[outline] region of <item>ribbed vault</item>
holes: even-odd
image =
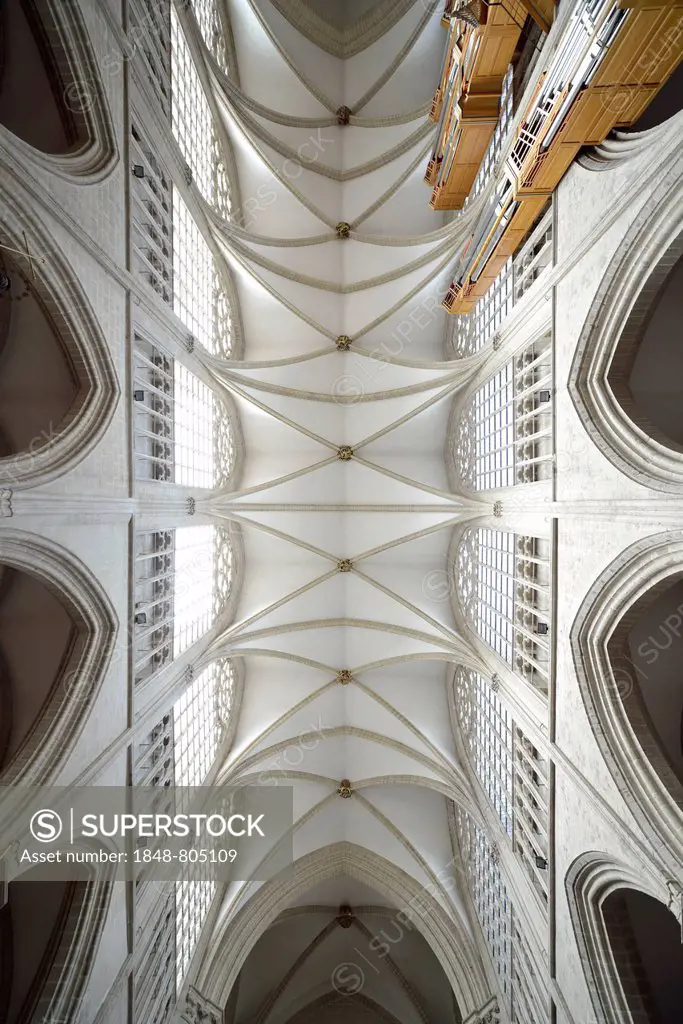
[[[242,656],[247,671],[240,721],[230,757],[221,770],[223,780],[294,786],[293,847],[297,865],[347,848],[371,853],[435,902],[460,954],[440,957],[420,921],[353,1001],[334,981],[334,970],[361,941],[367,945],[402,905],[343,867],[281,902],[274,917],[257,910],[264,886],[236,883],[227,893],[199,975],[211,979],[208,999],[226,1001],[240,967],[239,989],[230,998],[236,1022],[454,1020],[453,989],[465,1017],[489,998],[475,947],[448,810],[454,800],[479,817],[466,774],[457,756],[450,724],[447,683],[454,662],[483,668],[454,622],[448,594],[448,550],[453,527],[488,512],[479,501],[452,494],[446,475],[444,448],[450,407],[479,360],[446,361],[443,356],[445,325],[440,303],[472,209],[450,224],[429,208],[422,178],[435,127],[425,116],[439,73],[444,38],[436,3],[396,4],[383,32],[371,38],[389,8],[384,3],[352,5],[357,18],[335,26],[350,39],[359,23],[374,26],[365,45],[344,59],[303,29],[299,16],[282,17],[283,5],[266,0],[228,0],[239,75],[228,80],[204,49],[191,13],[183,13],[188,34],[205,62],[234,152],[242,210],[230,223],[211,215],[215,237],[235,276],[244,336],[243,359],[206,361],[237,403],[246,447],[240,489],[210,499],[210,510],[243,528],[246,570],[238,613],[217,644],[221,653]],[[226,947],[224,939],[251,912],[261,921],[249,941]],[[348,930],[336,921],[339,905],[361,907]],[[280,964],[273,964],[272,945],[289,951]]]

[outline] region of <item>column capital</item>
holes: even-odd
[[[197,991],[194,987],[190,987],[185,997],[185,1004],[182,1010],[181,1020],[187,1024],[224,1024],[224,1012]]]
[[[501,1020],[501,1016],[500,1009],[497,997],[492,997],[485,1005],[478,1010],[474,1012],[463,1021],[463,1024],[500,1024]]]

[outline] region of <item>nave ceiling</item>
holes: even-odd
[[[454,663],[477,664],[453,617],[449,549],[453,527],[476,515],[482,505],[449,492],[444,451],[452,399],[471,373],[473,362],[444,360],[445,316],[439,305],[462,239],[462,226],[429,209],[422,177],[435,126],[425,117],[438,79],[444,40],[438,4],[396,5],[394,20],[379,38],[345,61],[314,43],[282,16],[280,4],[229,2],[239,86],[231,85],[203,49],[233,153],[243,216],[230,223],[213,218],[214,236],[235,277],[243,342],[240,360],[212,362],[212,370],[236,401],[245,442],[239,489],[210,502],[213,510],[242,527],[247,568],[237,616],[219,642],[221,651],[245,658],[246,684],[237,734],[222,779],[294,786],[294,859],[337,857],[338,873],[292,899],[239,953],[244,966],[236,999],[238,1021],[434,1020],[443,1018],[450,982],[473,1009],[486,998],[486,982],[447,978],[431,945],[415,931],[402,942],[386,973],[373,976],[350,1006],[334,991],[333,972],[393,919],[402,902],[373,887],[354,862],[370,854],[434,898],[470,962],[478,962],[460,882],[448,884],[457,856],[451,801],[473,807],[470,786],[455,746],[451,684]],[[259,884],[231,889],[221,912],[215,941],[256,906]],[[335,922],[341,904],[360,909],[349,929]],[[350,125],[336,123],[340,107],[351,109]],[[342,779],[351,782],[348,800],[338,793]],[[338,224],[348,224],[350,237],[338,238]],[[190,17],[187,34],[200,38]]]

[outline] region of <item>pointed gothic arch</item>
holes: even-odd
[[[30,263],[22,256],[12,254],[13,264],[9,264],[9,255],[0,250],[0,272],[8,277],[7,288],[0,296],[0,387],[4,387],[4,401],[12,406],[3,430],[7,442],[0,451],[0,483],[16,489],[45,483],[68,471],[97,446],[110,423],[119,400],[120,386],[109,348],[86,295],[60,251],[25,208],[9,192],[7,185],[0,184],[0,202],[4,211],[0,227],[0,243],[23,253],[28,239],[31,253],[43,261]],[[43,392],[36,398],[36,373],[21,337],[28,330],[39,333],[41,344],[60,374],[62,385],[41,384],[43,391],[53,389],[46,404]],[[28,398],[35,405],[32,414],[23,408]]]
[[[2,52],[2,72],[0,76],[0,121],[18,151],[52,172],[68,178],[77,177],[80,181],[97,182],[110,173],[118,160],[112,117],[98,67],[78,5],[70,0],[17,0],[2,7],[0,28]]]
[[[570,866],[565,879],[565,887],[576,941],[597,1020],[610,1024],[652,1024],[656,1021],[668,1024],[676,1020],[680,1005],[675,1006],[676,994],[680,999],[683,962],[683,947],[680,942],[680,891],[675,884],[665,885],[652,874],[637,870],[596,851],[589,851],[579,856]]]
[[[597,741],[617,785],[642,827],[672,865],[683,860],[683,780],[661,723],[677,713],[680,725],[681,715],[679,687],[666,694],[652,695],[648,670],[650,649],[658,660],[656,635],[647,635],[652,623],[649,613],[665,600],[664,608],[656,616],[670,636],[666,648],[678,641],[678,619],[683,618],[676,608],[669,609],[672,600],[679,600],[677,586],[683,567],[683,534],[679,531],[653,536],[632,545],[604,570],[584,598],[571,630],[571,646],[583,701]],[[634,633],[640,621],[646,627]]]
[[[638,353],[647,339],[648,327],[662,311],[666,288],[683,256],[683,206],[679,171],[670,172],[651,200],[637,216],[607,268],[584,325],[568,379],[569,391],[583,426],[605,457],[632,479],[657,490],[680,493],[683,488],[683,428],[679,423],[680,393],[672,391],[669,411],[663,420],[660,398],[667,397],[671,385],[655,370],[650,385],[644,378],[645,367],[638,365]],[[637,398],[642,383],[656,389],[650,401]],[[667,329],[674,350],[674,334]],[[656,393],[665,386],[667,394]]]
[[[7,1024],[21,1024],[29,1020],[83,1020],[82,1004],[105,925],[113,891],[113,872],[111,866],[85,864],[80,867],[78,880],[62,881],[46,879],[40,867],[27,868],[10,880],[6,890],[6,901],[0,909],[0,1013]],[[92,854],[101,850],[102,843],[81,841],[75,847]]]
[[[0,563],[4,571],[0,615],[4,612],[1,630],[22,644],[26,640],[20,626],[34,634],[41,628],[40,613],[43,608],[56,622],[49,644],[56,656],[41,663],[43,674],[40,691],[33,704],[28,686],[23,707],[17,704],[18,691],[11,678],[12,668],[19,671],[27,665],[14,657],[15,649],[3,650],[2,667],[2,713],[9,721],[4,730],[4,763],[0,771],[2,785],[42,785],[50,783],[67,759],[86,722],[108,668],[118,627],[115,611],[100,585],[86,567],[52,542],[9,528],[0,534]],[[13,715],[19,718],[16,742],[12,739]],[[26,688],[27,679],[23,676],[19,681]],[[43,601],[36,609],[36,599]]]
[[[488,1000],[490,993],[476,948],[462,923],[446,914],[438,902],[410,876],[378,854],[345,841],[305,855],[281,875],[262,885],[229,922],[222,922],[219,933],[193,978],[189,979],[197,990],[201,991],[207,1003],[225,1006],[242,966],[258,939],[279,915],[300,896],[322,881],[346,875],[368,884],[402,908],[420,907],[412,921],[431,948],[443,968],[465,1019]]]

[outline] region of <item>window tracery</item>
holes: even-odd
[[[221,210],[230,210],[230,190],[228,176],[221,157],[221,147],[216,133],[215,120],[177,14],[174,7],[171,17],[171,36],[172,130],[181,151],[204,198],[213,206]]]
[[[464,357],[476,354],[500,329],[514,308],[545,270],[553,265],[553,229],[552,208],[549,208],[513,259],[508,259],[487,291],[476,303],[469,314],[454,314],[453,347],[456,355]]]
[[[236,676],[234,663],[226,658],[208,665],[189,685],[170,710],[138,746],[133,775],[134,784],[168,789],[167,805],[162,809],[171,815],[189,810],[175,799],[173,786],[189,788],[203,785],[228,734],[235,707]],[[184,866],[179,881],[161,889],[151,914],[151,923],[137,937],[146,952],[136,972],[135,1024],[165,1024],[169,1020],[216,890],[215,882],[196,878],[196,868],[189,863]],[[145,888],[145,869],[141,868],[136,885],[137,906],[143,906]],[[143,936],[149,936],[149,943],[144,945]]]
[[[456,466],[461,480],[474,491],[506,487],[549,478],[552,467],[552,389],[550,337],[546,336],[517,355],[475,391],[468,401],[460,421],[455,449]]]
[[[133,162],[132,187],[132,234],[134,267],[138,275],[166,305],[171,306],[192,336],[210,352],[223,358],[231,358],[234,342],[234,320],[231,302],[221,268],[199,225],[172,179],[159,160],[139,123],[133,123],[131,131],[131,150]],[[212,144],[216,158],[207,171],[215,185],[211,188],[218,212],[228,218],[230,211],[230,193],[226,167],[215,138]],[[188,127],[188,140],[192,139],[192,128]],[[193,153],[198,149],[187,141]]]
[[[535,891],[543,904],[547,906],[548,850],[547,764],[533,743],[527,738],[484,678],[476,671],[458,666],[455,677],[456,699],[463,737],[471,764],[507,835]]]
[[[225,329],[228,322],[225,308],[229,306],[229,300],[213,254],[203,235],[199,226],[191,214],[178,189],[173,187],[173,213],[174,241],[173,250],[174,310],[188,329],[211,354],[229,355],[232,347],[232,336],[227,335]]]
[[[130,45],[136,54],[142,70],[165,117],[170,119],[171,107],[170,83],[171,67],[171,28],[170,24],[171,0],[159,0],[152,5],[133,0],[130,6]]]
[[[502,996],[513,1024],[535,1024],[548,1019],[548,1010],[543,1000],[544,984],[534,966],[535,962],[507,889],[499,864],[497,851],[489,842],[483,830],[479,828],[465,811],[458,807],[455,812],[456,832],[466,875],[476,912],[498,979]]]
[[[198,23],[204,41],[223,72],[229,74],[227,55],[227,51],[217,0],[190,0],[191,5]]]
[[[232,307],[224,286],[220,280],[216,279],[214,283],[213,296],[214,349],[213,354],[222,359],[232,359],[234,344],[234,325]]]
[[[134,621],[135,679],[138,684],[175,658],[205,634],[225,608],[232,590],[234,559],[228,530],[211,526],[197,526],[165,531],[141,532],[136,537],[135,560],[135,604]]]
[[[485,834],[461,807],[456,807],[455,814],[457,836],[473,902],[498,978],[502,994],[509,1007],[511,996],[512,946],[511,940],[512,928],[512,905],[494,852]]]
[[[458,555],[458,582],[462,609],[469,622],[483,640],[520,676],[543,693],[547,692],[550,655],[548,638],[550,626],[550,544],[548,540],[514,534],[508,531],[478,528],[467,530],[463,536]]]
[[[455,683],[457,704],[463,736],[471,763],[508,836],[513,836],[513,726],[512,717],[481,675],[475,671],[459,666],[456,672]]]
[[[173,708],[175,744],[175,784],[181,788],[204,785],[229,727],[231,712],[234,706],[235,680],[234,664],[225,659],[209,665],[191,684]],[[216,890],[215,881],[198,879],[196,866],[188,863],[183,867],[183,876],[176,886],[176,983],[179,990],[190,963]]]
[[[223,485],[229,480],[234,467],[236,453],[233,427],[227,410],[214,391],[178,361],[136,332],[135,337],[133,388],[134,437],[136,477],[143,480],[156,480],[209,489]]]

